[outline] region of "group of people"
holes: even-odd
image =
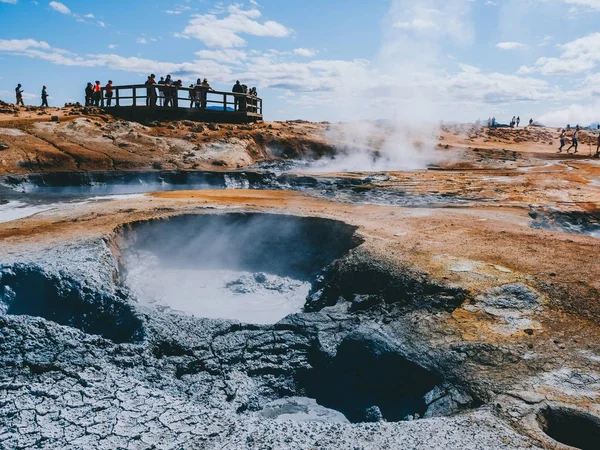
[[[94,85],[88,81],[85,91],[85,106],[94,106],[99,107],[103,98],[102,87],[100,81],[96,80]],[[109,79],[109,81],[105,87],[106,93],[105,97],[107,106],[111,106],[113,93],[112,83]]]
[[[25,106],[24,104],[23,97],[24,90],[22,89],[22,85],[19,83],[15,89],[16,103],[16,105]],[[42,89],[41,96],[42,103],[40,107],[43,108],[48,107],[48,98],[47,87],[44,85]]]
[[[147,77],[145,84],[146,88],[146,106],[153,107],[171,107],[175,108],[179,106],[179,89],[183,88],[183,80],[173,80],[172,76],[161,77],[159,81],[156,81],[156,76],[152,74]],[[231,90],[235,94],[241,94],[234,96],[234,111],[241,111],[258,112],[256,87],[249,88],[238,80]],[[93,84],[88,82],[85,91],[85,106],[100,106],[104,97],[107,107],[112,106],[112,102],[114,89],[112,79],[103,88],[99,80]],[[213,91],[206,77],[202,79],[198,78],[195,84],[190,84],[188,97],[190,102],[190,108],[206,110],[208,101],[208,92]]]
[[[506,127],[506,125],[502,125],[497,122],[495,117],[492,117],[488,119],[488,128]],[[520,127],[519,126],[521,121],[520,116],[513,116],[509,124],[510,128]],[[529,126],[532,126],[534,122],[532,118],[529,121]]]

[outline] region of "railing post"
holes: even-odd
[[[223,111],[227,112],[227,94],[223,94]]]
[[[134,86],[133,89],[133,96],[132,94],[133,100],[133,106],[136,107],[137,105],[137,90]]]
[[[103,87],[100,92],[101,94],[101,106],[103,109],[105,105],[104,100],[104,93],[105,91]]]
[[[116,96],[115,101],[116,99],[116,105],[117,107],[120,106],[119,103],[119,90],[120,89],[116,88]]]

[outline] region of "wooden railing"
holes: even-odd
[[[102,95],[99,106],[130,107],[173,108],[183,108],[234,113],[239,112],[262,115],[263,111],[262,99],[254,96],[236,93],[203,89],[197,90],[186,87],[175,88],[174,86],[155,85],[151,87],[141,84],[134,85],[113,86],[113,95],[109,106],[106,94],[106,88],[102,88]],[[195,98],[190,98],[191,94]]]

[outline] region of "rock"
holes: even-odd
[[[51,121],[55,122],[59,122],[59,117],[57,116],[52,116],[51,119]]]
[[[205,132],[205,128],[204,126],[200,124],[197,124],[191,128],[190,129],[191,132],[196,133],[203,133]]]
[[[220,129],[219,125],[218,125],[214,123],[209,123],[207,126],[207,128],[211,131],[219,131]]]
[[[2,150],[6,150],[10,147],[7,144],[0,142],[0,151]]]
[[[257,415],[271,420],[299,422],[320,422],[344,424],[349,424],[348,420],[341,412],[326,408],[317,404],[316,400],[303,397],[292,397],[274,401],[266,405]],[[379,420],[373,420],[374,422]]]
[[[383,416],[379,407],[377,406],[371,406],[365,410],[365,422],[379,422],[383,421]]]

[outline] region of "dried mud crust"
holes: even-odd
[[[336,303],[323,299],[320,311],[297,314],[269,327],[159,313],[136,307],[130,298],[125,299],[143,326],[143,339],[131,341],[104,338],[94,329],[74,329],[72,318],[59,325],[50,314],[27,315],[30,311],[0,316],[0,391],[1,441],[10,448],[120,448],[212,448],[229,445],[236,448],[294,448],[308,444],[339,448],[381,448],[414,442],[414,448],[521,448],[533,443],[509,428],[484,406],[505,383],[498,384],[497,374],[516,362],[519,350],[500,345],[486,347],[450,340],[446,330],[451,311],[461,304],[466,293],[427,282],[426,275],[408,271],[397,281],[398,272],[378,263],[368,251],[359,247],[340,259],[323,277],[320,283],[341,286],[352,272],[357,279],[374,279],[369,269],[373,265],[380,283],[354,283],[341,292]],[[287,422],[284,429],[276,420],[265,420],[261,412],[275,400],[311,396],[323,407],[339,410],[358,425],[350,427],[328,419],[318,422]],[[96,300],[102,291],[116,291],[109,278],[87,287],[89,297]],[[23,265],[5,268],[13,277],[45,272]],[[76,279],[63,270],[54,284],[78,285]],[[381,296],[382,302],[362,302],[366,298]],[[68,251],[89,253],[89,245]],[[400,297],[396,295],[407,286],[413,287]],[[108,258],[94,258],[104,264],[111,264]],[[69,305],[54,301],[55,308]],[[18,285],[11,277],[6,285]],[[98,272],[111,273],[108,267]]]

